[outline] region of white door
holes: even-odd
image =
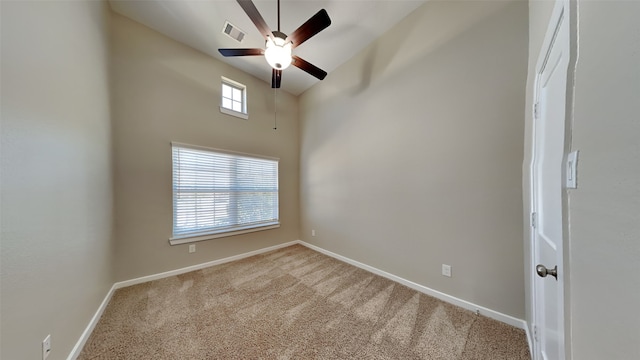
[[[563,159],[565,151],[565,114],[567,74],[569,61],[569,28],[568,9],[557,4],[547,32],[547,37],[538,62],[535,100],[532,175],[532,241],[533,271],[534,337],[535,345],[533,350],[535,359],[556,360],[564,360],[563,267],[563,215],[562,194],[565,190],[563,186],[565,180],[563,169]]]

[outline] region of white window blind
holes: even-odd
[[[173,239],[234,232],[279,224],[278,193],[278,160],[196,147],[172,143],[173,161]]]

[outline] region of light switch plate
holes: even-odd
[[[567,155],[566,172],[567,172],[566,177],[566,188],[573,189],[577,189],[577,173],[578,155],[578,151],[574,151]]]

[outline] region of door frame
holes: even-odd
[[[543,43],[538,54],[535,70],[535,77],[531,107],[532,128],[531,135],[531,157],[529,165],[529,217],[530,221],[529,232],[529,267],[527,271],[530,287],[529,291],[532,316],[530,345],[533,346],[530,350],[533,360],[538,360],[540,355],[540,347],[539,336],[536,322],[538,318],[540,310],[537,300],[536,285],[537,275],[534,269],[537,263],[537,255],[533,214],[537,211],[534,187],[536,185],[535,174],[536,124],[537,118],[536,109],[540,94],[541,78],[553,45],[559,31],[566,31],[567,38],[569,43],[560,46],[566,46],[570,56],[567,72],[567,90],[574,82],[569,80],[573,72],[571,67],[575,64],[574,57],[570,44],[574,39],[571,33],[570,0],[556,0],[552,13],[549,19]],[[562,246],[563,270],[562,276],[564,280],[568,280],[568,258],[567,245],[569,240],[567,210],[568,203],[566,194],[565,179],[563,175],[562,184],[562,215],[563,219],[562,234]],[[566,345],[568,325],[566,321],[568,292],[568,281],[563,281],[560,291],[563,301],[559,309],[561,316],[558,323],[561,327],[560,340],[561,352],[565,354],[565,359],[570,352]],[[570,120],[572,93],[568,92],[566,96],[564,149],[562,167],[562,174],[566,174],[566,159],[570,150],[571,128]],[[561,21],[568,26],[561,26]]]

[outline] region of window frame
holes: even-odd
[[[279,158],[212,148],[175,142],[171,142],[172,178],[172,235],[169,239],[170,245],[176,245],[243,234],[248,233],[278,228],[280,227],[279,182]],[[216,229],[211,229],[203,231],[196,231],[176,234],[176,204],[175,200],[176,190],[174,180],[175,169],[174,166],[174,148],[178,148],[189,149],[223,155],[228,155],[232,156],[236,159],[247,158],[258,160],[268,160],[276,163],[277,175],[276,173],[277,199],[276,205],[277,209],[275,221],[270,221],[258,224],[238,225]]]
[[[221,77],[221,81],[220,112],[229,115],[248,120],[247,90],[246,85],[240,83],[225,77]],[[241,103],[242,111],[239,112],[235,110],[223,106],[224,99],[230,99],[233,103],[234,99],[230,98],[224,96],[224,87],[227,86],[233,89],[241,90]]]

